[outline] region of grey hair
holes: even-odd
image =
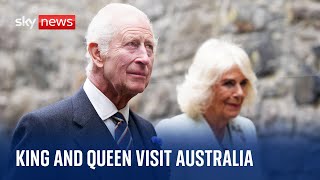
[[[153,30],[152,25],[149,19],[146,14],[145,14],[140,10],[135,7],[128,4],[115,3],[111,3],[102,8],[93,18],[90,23],[87,30],[86,37],[86,59],[88,60],[88,64],[86,68],[86,75],[89,76],[92,70],[93,66],[92,58],[89,52],[88,53],[89,44],[94,42],[98,44],[98,48],[100,52],[103,56],[107,54],[109,49],[109,45],[111,41],[118,29],[118,27],[116,27],[116,23],[115,19],[117,18],[115,13],[111,11],[110,10],[110,9],[115,8],[126,8],[122,11],[129,9],[139,13],[147,19],[150,25],[153,34]],[[156,43],[157,42],[155,38],[155,45]]]
[[[257,94],[256,85],[257,78],[251,66],[250,60],[246,52],[241,48],[235,44],[220,40],[214,39],[209,39],[201,45],[197,51],[183,83],[177,87],[177,100],[180,107],[181,111],[185,113],[192,118],[199,118],[204,112],[214,97],[214,93],[212,90],[212,86],[218,81],[222,74],[231,68],[232,66],[237,65],[243,74],[248,80],[248,93],[244,101],[244,107],[252,104],[256,98]]]

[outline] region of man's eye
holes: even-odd
[[[135,42],[130,42],[125,45],[133,47],[138,47],[139,45],[139,43]]]
[[[146,45],[146,48],[152,50],[153,52],[153,45]]]

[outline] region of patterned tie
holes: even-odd
[[[133,144],[132,142],[132,138],[131,133],[128,127],[128,125],[123,115],[119,112],[116,113],[116,114],[112,116],[112,119],[116,126],[115,129],[115,140],[120,148],[126,150],[131,149]]]

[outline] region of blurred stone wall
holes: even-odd
[[[131,102],[131,107],[140,114],[155,123],[161,119],[171,117],[180,113],[176,100],[176,85],[181,83],[199,45],[209,38],[222,38],[231,40],[242,45],[249,55],[259,79],[258,87],[259,97],[255,105],[241,113],[253,120],[257,128],[259,137],[268,141],[274,137],[280,137],[292,139],[302,139],[319,144],[320,140],[320,37],[320,0],[314,0],[170,0],[120,0],[115,2],[129,3],[139,8],[147,14],[153,23],[155,32],[159,39],[159,44],[151,82],[145,92],[134,98]],[[0,0],[0,129],[6,129],[10,132],[22,114],[72,95],[81,85],[85,78],[85,42],[84,37],[88,24],[97,11],[110,1],[102,0],[91,1],[87,0],[67,1],[45,0],[26,0],[22,1],[6,0]],[[15,26],[15,19],[24,16],[28,18],[37,18],[37,14],[76,14],[76,30],[70,31],[48,31]]]

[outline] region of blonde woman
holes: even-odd
[[[218,148],[222,149],[245,148],[250,148],[256,144],[256,132],[254,124],[248,119],[239,115],[240,112],[243,107],[252,104],[256,96],[256,90],[255,83],[257,79],[250,62],[248,56],[245,51],[235,44],[215,39],[210,39],[200,46],[196,54],[183,83],[177,87],[177,97],[178,103],[183,114],[161,121],[156,127],[158,135],[162,140],[165,148],[188,148],[194,145],[197,149],[206,148]]]

